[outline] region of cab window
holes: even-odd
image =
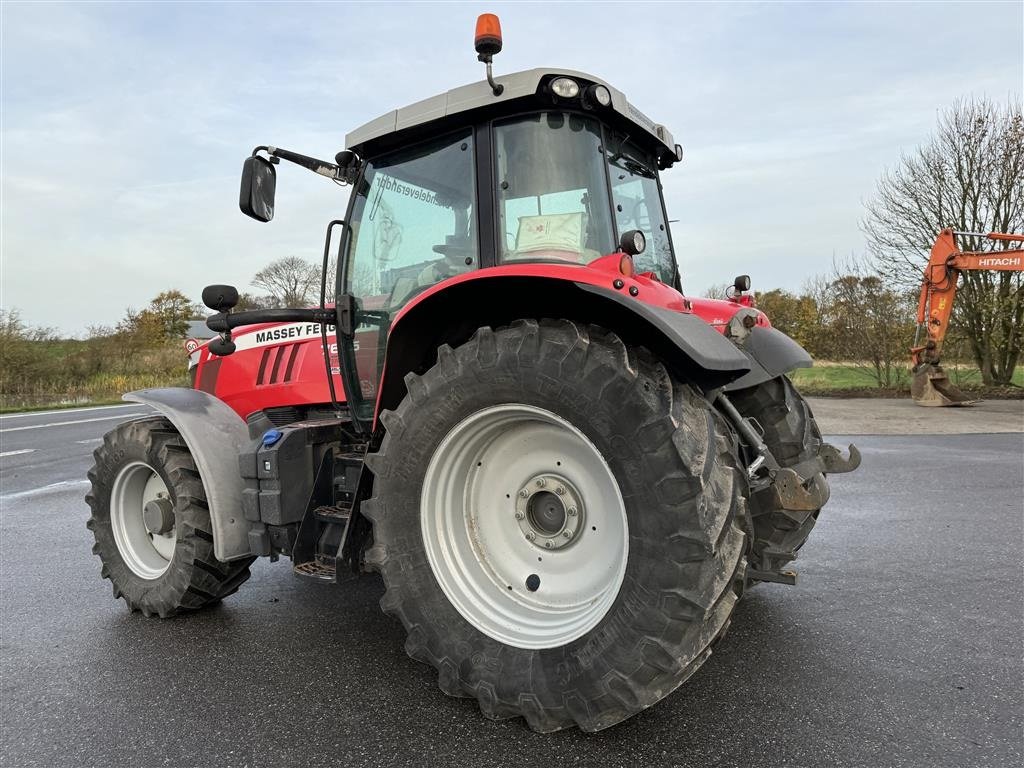
[[[474,268],[478,265],[472,137],[467,131],[377,159],[368,163],[353,211],[351,255],[347,277],[347,289],[366,309],[383,310],[392,314],[419,292],[447,278]]]
[[[653,272],[661,282],[672,283],[676,266],[662,204],[662,195],[654,158],[626,140],[622,135],[608,132],[608,162],[618,234],[637,228],[645,234],[647,245],[645,251],[633,258],[638,272]]]
[[[499,122],[494,125],[496,164],[500,260],[504,262],[558,260],[585,263],[614,250],[614,235],[608,209],[607,187],[601,143],[601,125],[595,120],[581,115],[547,112]]]

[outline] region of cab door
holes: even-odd
[[[472,131],[467,129],[366,161],[353,197],[346,251],[340,265],[339,329],[351,331],[339,334],[339,356],[350,411],[356,423],[367,431],[375,417],[376,401],[385,358],[388,332],[396,315],[412,298],[433,285],[480,266]]]

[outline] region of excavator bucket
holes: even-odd
[[[951,382],[941,366],[930,364],[922,364],[914,370],[911,385],[911,393],[914,400],[919,406],[959,406],[970,405],[976,402],[963,393]]]

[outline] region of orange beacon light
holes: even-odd
[[[502,40],[500,22],[497,15],[486,13],[480,15],[477,20],[475,35],[475,49],[479,56],[481,61],[485,61],[502,50]]]

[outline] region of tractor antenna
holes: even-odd
[[[492,57],[502,50],[502,38],[499,18],[494,14],[486,13],[480,15],[477,20],[475,36],[475,49],[478,55],[478,60],[486,64],[486,77],[494,95],[499,96],[504,92],[504,86],[494,81],[492,71]]]

